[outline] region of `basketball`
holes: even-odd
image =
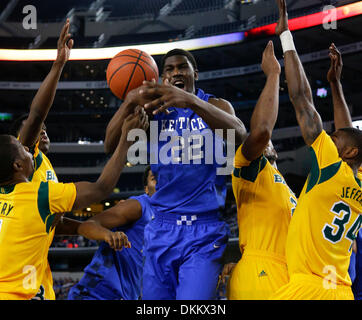
[[[137,49],[127,49],[120,52],[112,58],[108,65],[106,72],[106,77],[108,85],[113,94],[123,101],[128,93],[128,92],[142,85],[143,80],[151,81],[154,78],[157,82],[159,77],[158,68],[156,63],[152,56],[145,52]]]

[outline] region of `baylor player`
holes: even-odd
[[[236,152],[234,162],[235,168],[232,177],[232,184],[238,210],[239,242],[242,253],[242,258],[236,265],[231,274],[227,292],[228,300],[265,300],[280,287],[288,282],[288,275],[285,256],[285,245],[289,224],[297,199],[285,182],[276,165],[277,154],[270,140],[278,113],[280,66],[274,54],[273,44],[270,40],[264,52],[261,66],[267,78],[265,86],[252,115],[249,134],[245,142]],[[223,276],[230,272],[229,265],[225,265]]]
[[[276,34],[280,36],[284,55],[286,79],[289,93],[304,140],[310,147],[310,155],[312,159],[311,171],[306,182],[304,192],[298,200],[298,204],[290,223],[286,246],[286,255],[290,281],[273,295],[272,299],[305,299],[312,300],[316,299],[331,300],[353,299],[353,295],[348,270],[353,241],[361,227],[362,219],[362,200],[361,181],[357,178],[359,168],[362,162],[362,132],[357,129],[348,127],[339,129],[330,136],[323,130],[322,121],[314,106],[311,89],[294,46],[293,38],[289,30],[285,0],[278,0],[279,12],[280,17],[276,29]]]
[[[31,299],[37,294],[46,275],[48,249],[50,244],[48,240],[49,234],[54,226],[54,222],[65,212],[83,208],[95,202],[101,201],[111,193],[118,180],[126,159],[127,151],[130,144],[127,140],[127,133],[133,128],[139,128],[146,129],[144,115],[139,109],[127,117],[122,128],[124,132],[113,155],[104,168],[99,178],[94,183],[86,182],[69,183],[65,184],[53,182],[29,181],[28,177],[34,172],[34,164],[32,154],[15,137],[8,135],[0,135],[0,202],[2,207],[0,214],[0,299]],[[105,241],[113,248],[118,249],[124,245],[129,246],[126,235],[118,232],[113,233],[99,225],[95,225],[92,235],[92,239]]]
[[[70,25],[68,19],[62,29],[58,40],[57,49],[57,56],[49,73],[42,83],[33,100],[30,108],[29,115],[22,116],[15,121],[11,129],[11,134],[19,138],[19,140],[24,146],[28,147],[34,158],[34,171],[29,180],[34,181],[53,181],[58,182],[56,174],[49,160],[46,155],[50,146],[50,141],[47,135],[46,129],[44,122],[53,103],[56,91],[57,85],[64,67],[69,58],[74,43],[69,32]],[[53,300],[55,299],[55,294],[53,288],[53,280],[49,264],[47,264],[46,275],[38,296],[39,300],[43,298]],[[50,246],[56,232],[54,227],[49,233],[48,240]],[[73,228],[77,227],[75,220],[66,219],[68,224],[73,224]]]

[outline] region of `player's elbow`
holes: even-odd
[[[245,126],[241,120],[237,118],[238,124],[238,125],[235,129],[235,140],[236,144],[240,145],[240,144],[244,143],[245,140],[247,136],[247,131],[245,127]]]
[[[111,134],[107,133],[109,132],[107,130],[106,135],[104,142],[104,152],[107,154],[112,154],[116,148],[115,144],[111,138]]]
[[[253,138],[253,140],[256,144],[261,145],[267,145],[272,136],[272,129],[267,126],[266,126],[261,125],[256,128],[252,130],[251,131],[251,135]]]
[[[289,98],[293,105],[303,105],[307,103],[310,103],[310,95],[306,91],[302,89],[297,89],[299,90],[294,90],[289,92]]]

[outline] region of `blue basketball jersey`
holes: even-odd
[[[156,115],[153,120],[158,120],[158,135],[155,142],[155,133],[151,138],[148,148],[152,172],[154,173],[157,181],[156,188],[157,192],[152,196],[151,203],[159,213],[184,214],[201,214],[219,210],[219,204],[215,185],[216,169],[222,161],[224,155],[223,150],[224,143],[221,137],[213,133],[204,120],[192,110],[188,108],[176,108],[172,107],[169,114],[161,113]],[[204,93],[201,89],[197,89],[197,97],[207,102],[212,95]]]
[[[120,251],[115,251],[106,243],[102,241],[91,262],[84,270],[85,273],[80,282],[73,287],[69,294],[68,299],[101,299],[112,300],[117,299],[132,300],[136,300],[140,297],[143,260],[143,256],[142,252],[143,248],[144,230],[146,225],[151,219],[153,215],[149,196],[145,194],[140,196],[130,197],[130,199],[135,199],[142,205],[142,217],[133,224],[112,229],[112,231],[123,231],[127,236],[131,244],[131,248],[125,248]]]

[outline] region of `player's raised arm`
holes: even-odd
[[[266,48],[263,53],[262,62],[261,66],[263,71],[267,78],[265,86],[254,109],[251,119],[250,126],[250,132],[243,145],[242,151],[246,159],[251,161],[259,157],[263,152],[268,143],[271,138],[273,129],[277,119],[279,99],[279,85],[281,68],[275,56],[274,51],[273,42],[269,41]]]
[[[333,42],[329,48],[329,54],[331,61],[330,68],[327,75],[327,79],[330,84],[331,89],[332,93],[333,104],[334,118],[335,129],[337,130],[341,128],[348,127],[352,127],[352,121],[350,113],[344,96],[343,89],[341,82],[341,76],[343,65],[341,52],[337,48]]]
[[[33,100],[31,105],[29,115],[24,124],[20,132],[20,141],[24,146],[32,147],[36,142],[38,138],[44,122],[53,103],[57,86],[59,80],[64,66],[68,60],[74,43],[69,32],[70,23],[68,18],[63,27],[58,40],[57,51],[57,56],[49,73],[42,83]]]
[[[277,0],[279,11],[279,19],[276,28],[276,34],[280,37],[284,54],[285,70],[286,77],[288,88],[289,96],[295,110],[297,119],[304,139],[307,145],[311,145],[323,130],[321,118],[314,106],[311,89],[300,60],[295,48],[292,35],[288,27],[288,20],[286,4],[286,0]]]
[[[97,181],[93,183],[87,182],[79,182],[75,183],[77,194],[73,207],[75,209],[83,208],[91,204],[102,200],[110,195],[117,182],[126,161],[128,148],[133,143],[127,140],[128,133],[131,129],[138,128],[145,130],[148,126],[147,116],[142,108],[137,108],[133,113],[129,115],[124,121],[122,129],[122,134],[118,143],[117,147],[109,161],[107,163]]]
[[[151,98],[147,98],[146,96],[139,94],[139,90],[144,86],[131,90],[127,95],[125,99],[117,111],[113,116],[106,128],[106,134],[104,144],[106,153],[110,153],[114,152],[122,133],[122,129],[123,123],[126,117],[130,114],[134,112],[135,108],[149,102]]]

